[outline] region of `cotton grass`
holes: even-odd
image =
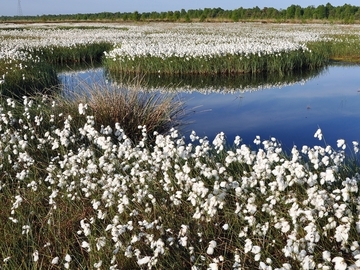
[[[1,97],[0,105],[0,217],[3,232],[0,237],[1,268],[16,269],[61,268],[156,269],[358,269],[360,264],[360,249],[359,245],[360,221],[358,141],[347,142],[339,138],[335,147],[326,144],[320,128],[314,134],[324,145],[293,147],[290,154],[285,154],[276,137],[264,141],[257,135],[251,147],[238,136],[230,146],[226,139],[226,134],[220,132],[213,141],[192,132],[189,139],[182,137],[179,130],[172,128],[174,118],[181,110],[173,104],[173,97],[164,100],[156,95],[116,88],[100,89],[94,88],[70,100],[46,96],[13,98]],[[179,24],[167,30],[156,24],[112,30],[40,29],[6,30],[6,38],[1,39],[0,61],[13,69],[22,70],[22,61],[30,57],[41,62],[41,51],[61,47],[78,47],[96,42],[117,43],[116,49],[108,54],[110,60],[134,59],[148,49],[146,56],[152,57],[173,56],[198,58],[232,54],[247,58],[268,56],[272,59],[301,51],[311,55],[311,50],[305,45],[310,42],[327,41],[329,36],[345,30],[342,26],[310,26],[265,26],[250,24],[217,24],[210,30],[199,24],[185,25]],[[182,36],[191,41],[187,47],[177,47]],[[9,71],[5,70],[1,77],[1,86],[7,82]],[[161,125],[171,130],[164,133],[153,121],[160,120]],[[154,41],[160,41],[152,47],[144,46]],[[258,39],[263,34],[271,43]],[[280,47],[270,51],[276,41]],[[152,51],[163,53],[159,56],[151,55]],[[350,149],[354,152],[350,157],[345,155]],[[161,46],[162,41],[174,46]],[[166,54],[158,48],[168,48]],[[131,108],[133,114],[127,115]]]
[[[171,24],[155,23],[142,25],[136,24],[127,24],[126,28],[118,24],[103,24],[99,23],[94,25],[90,24],[63,24],[5,25],[0,28],[0,83],[6,81],[7,71],[3,67],[19,69],[10,63],[33,60],[49,63],[76,63],[84,61],[91,62],[99,61],[106,51],[105,64],[115,77],[120,73],[165,74],[219,74],[258,73],[264,71],[283,74],[290,70],[311,69],[325,65],[329,59],[358,59],[358,48],[359,30],[358,26],[298,24],[218,23]]]
[[[255,139],[257,146],[251,148],[238,137],[232,147],[227,144],[225,134],[220,133],[213,142],[192,133],[188,143],[175,128],[168,134],[155,134],[151,146],[146,142],[149,135],[144,126],[140,127],[143,138],[137,145],[131,142],[119,124],[97,129],[88,102],[76,107],[71,115],[56,110],[56,101],[49,110],[49,100],[44,97],[44,102],[25,97],[22,102],[10,99],[3,100],[0,109],[1,150],[0,201],[3,233],[0,238],[1,267],[14,269],[25,268],[29,269],[58,267],[71,269],[79,268],[140,269],[162,268],[193,269],[357,269],[360,262],[358,236],[360,229],[359,181],[358,166],[350,166],[342,144],[334,148],[329,145],[293,147],[290,155],[286,155],[275,138],[268,140]],[[76,118],[83,119],[81,127],[76,124]],[[316,136],[323,133],[318,129]]]

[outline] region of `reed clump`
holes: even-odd
[[[153,137],[153,132],[164,133],[168,132],[171,128],[178,127],[184,122],[182,120],[185,114],[184,102],[175,94],[168,93],[168,94],[152,92],[145,92],[140,90],[140,86],[133,86],[133,88],[125,88],[117,86],[94,82],[90,84],[82,84],[82,87],[75,92],[69,92],[67,97],[61,96],[54,101],[57,103],[56,109],[60,112],[65,112],[70,115],[76,115],[80,107],[88,111],[94,118],[94,129],[99,130],[109,127],[113,129],[118,125],[120,125],[129,138],[135,143],[141,141],[143,126],[149,135],[149,139]],[[79,127],[84,124],[85,118],[80,117]]]

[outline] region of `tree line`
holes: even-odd
[[[141,12],[136,11],[132,12],[104,12],[96,13],[74,14],[47,15],[29,16],[0,16],[0,21],[79,21],[157,21],[180,22],[195,22],[218,21],[231,21],[235,22],[244,21],[277,21],[281,22],[288,21],[301,21],[303,22],[317,20],[325,20],[346,23],[355,23],[360,21],[360,7],[347,4],[340,6],[334,6],[329,3],[325,5],[302,7],[299,5],[292,5],[285,9],[277,9],[270,7],[265,7],[261,9],[257,6],[253,8],[240,8],[232,10],[225,10],[221,8],[190,9],[188,10],[183,9],[175,11],[159,12]]]

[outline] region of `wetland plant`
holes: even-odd
[[[277,139],[262,140],[257,136],[254,141],[255,148],[244,144],[238,135],[231,146],[227,146],[226,135],[220,132],[213,141],[198,137],[194,131],[187,142],[175,128],[166,134],[148,134],[146,126],[139,126],[143,138],[136,145],[131,141],[120,124],[96,129],[93,111],[80,102],[70,116],[65,110],[55,110],[56,105],[45,97],[41,100],[25,97],[22,101],[9,98],[1,99],[0,114],[1,141],[0,146],[0,199],[2,230],[0,237],[1,268],[15,269],[64,268],[152,269],[157,268],[172,269],[358,269],[360,265],[360,247],[359,243],[360,221],[358,142],[347,145],[344,140],[338,140],[337,146],[293,147],[290,155],[285,155]],[[353,146],[353,163],[347,162],[345,150]],[[155,135],[151,148],[147,139],[149,135]],[[314,135],[323,141],[323,134],[318,130]],[[77,118],[85,119],[81,126]]]
[[[25,95],[29,95],[30,96],[37,93],[50,93],[55,91],[58,87],[60,82],[59,82],[55,68],[51,65],[47,63],[43,62],[29,61],[16,61],[18,62],[2,63],[0,65],[0,73],[3,72],[3,80],[0,81],[0,93],[5,96],[12,97],[21,97]]]

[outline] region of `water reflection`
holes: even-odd
[[[336,139],[343,138],[350,142],[360,138],[360,126],[358,125],[360,118],[360,79],[358,75],[360,71],[360,66],[346,67],[332,66],[319,76],[302,84],[296,84],[280,88],[273,88],[267,91],[241,93],[241,96],[233,94],[221,97],[213,94],[205,96],[198,94],[192,94],[187,106],[193,106],[203,104],[203,109],[207,113],[200,113],[195,117],[196,122],[187,128],[194,129],[201,135],[209,134],[213,135],[221,131],[225,131],[230,141],[236,135],[240,135],[246,143],[251,143],[256,135],[260,135],[264,140],[272,136],[281,141],[288,149],[295,145],[300,146],[307,144],[312,145],[320,143],[312,137],[318,127],[322,128],[327,144],[336,145]]]
[[[191,123],[183,127],[182,132],[187,136],[194,129],[199,136],[208,136],[211,140],[221,131],[225,132],[230,144],[236,135],[240,135],[246,144],[251,144],[257,134],[263,139],[274,137],[281,141],[285,148],[289,149],[294,145],[300,147],[305,144],[310,146],[325,144],[312,137],[319,126],[322,129],[326,143],[336,147],[336,139],[343,138],[349,142],[360,139],[360,84],[360,66],[332,65],[323,70],[319,70],[314,73],[292,74],[283,77],[283,81],[276,80],[270,76],[242,77],[238,76],[225,78],[222,84],[213,78],[198,78],[187,81],[183,78],[177,80],[173,77],[166,82],[168,86],[172,84],[171,91],[177,90],[180,97],[186,101],[187,108],[191,113]],[[106,82],[106,73],[101,69],[95,69],[93,73],[72,74],[71,80],[69,75],[61,75],[63,81],[69,81],[81,77],[78,81],[84,80],[90,83],[97,77]],[[157,83],[166,81],[159,78],[155,81],[145,80],[149,84],[146,89],[165,90]],[[119,84],[124,87],[132,80],[122,80]],[[267,89],[267,91],[253,91],[256,89]],[[199,80],[206,83],[199,85]]]
[[[162,76],[154,74],[144,74],[140,75],[124,74],[120,76],[116,76],[106,71],[106,77],[113,82],[126,87],[136,84],[144,89],[151,90],[157,90],[183,92],[195,92],[208,93],[217,92],[232,93],[242,91],[251,91],[268,88],[281,87],[298,83],[302,83],[319,75],[326,69],[322,68],[311,70],[302,70],[294,72],[290,72],[283,74],[277,73],[271,74],[263,73],[247,74],[225,75],[172,75]]]

